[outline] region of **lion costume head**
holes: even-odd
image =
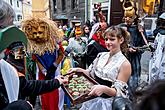
[[[23,21],[22,26],[22,28],[26,35],[28,39],[28,45],[27,50],[30,54],[31,53],[42,55],[47,51],[51,52],[55,52],[54,51],[57,47],[57,42],[56,44],[57,40],[58,40],[62,38],[62,36],[59,31],[59,30],[56,25],[55,22],[52,21],[47,19],[37,18],[33,18]]]

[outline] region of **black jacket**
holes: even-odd
[[[19,98],[17,99],[24,99],[25,97],[34,94],[32,95],[37,95],[45,93],[51,91],[60,87],[60,84],[58,80],[57,79],[47,80],[26,80],[25,77],[21,76],[20,78],[19,76],[20,83],[19,94]],[[5,87],[4,82],[2,78],[1,71],[0,72],[0,110],[1,110],[8,105],[9,102],[7,94]]]

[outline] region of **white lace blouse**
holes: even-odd
[[[100,78],[104,80],[109,80],[107,81],[115,82],[119,73],[119,70],[123,62],[127,60],[125,56],[123,55],[121,51],[120,51],[114,55],[110,58],[110,62],[107,64],[106,65],[108,58],[109,60],[110,54],[109,52],[105,52],[99,53],[97,57],[94,61],[93,64],[92,63],[89,67],[89,71],[91,71],[92,68],[93,70],[94,63],[97,62],[94,70],[95,75]]]
[[[112,86],[111,87],[115,88],[117,92],[116,95],[119,96],[128,97],[128,87],[127,83],[122,81],[118,80],[117,79],[119,72],[121,66],[123,62],[127,60],[125,56],[123,55],[121,51],[119,51],[119,52],[112,56],[111,57],[109,62],[107,63],[108,58],[109,60],[110,54],[109,52],[105,52],[99,53],[97,57],[94,61],[89,67],[89,71],[91,72],[90,74],[94,73],[96,76],[104,80],[106,80],[112,82]]]

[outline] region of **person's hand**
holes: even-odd
[[[64,78],[64,77],[60,75],[55,78],[60,82],[60,86],[62,84],[64,84],[68,83],[68,79]]]
[[[132,48],[129,48],[129,52],[133,53],[136,52],[136,49]]]
[[[101,96],[104,92],[104,90],[105,86],[103,85],[95,85],[91,88],[91,92],[87,95],[96,96]]]
[[[77,72],[77,68],[70,68],[67,73],[70,73]]]

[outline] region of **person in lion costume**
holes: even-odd
[[[27,37],[28,41],[27,52],[28,53],[32,56],[32,61],[36,63],[36,73],[36,79],[44,80],[47,79],[54,79],[56,76],[60,75],[60,71],[59,67],[60,63],[63,58],[64,55],[62,45],[61,47],[60,41],[62,38],[63,34],[59,30],[54,22],[50,20],[42,18],[31,18],[24,21],[23,21],[22,25],[22,29],[25,33]],[[63,101],[64,97],[63,96],[63,92],[61,88],[48,93],[41,95],[42,109],[43,110],[61,110],[63,107]]]

